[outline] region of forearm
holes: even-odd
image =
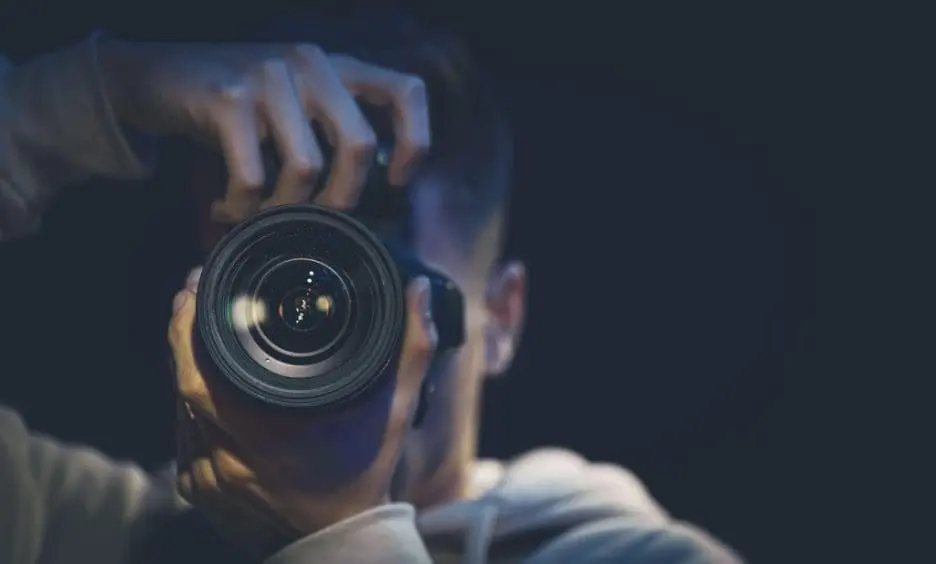
[[[40,561],[61,564],[92,562],[100,564],[226,563],[251,562],[227,545],[200,514],[182,501],[175,493],[174,474],[151,476],[133,465],[117,463],[87,448],[69,446],[31,433],[17,414],[0,406],[0,562],[12,564],[34,564]]]
[[[97,176],[121,178],[137,178],[145,174],[146,166],[126,141],[112,111],[102,84],[93,41],[86,41],[61,51],[37,58],[15,67],[0,63],[0,239],[13,238],[30,232],[38,226],[43,209],[61,187]]]
[[[183,507],[171,493],[134,466],[116,463],[86,448],[72,447],[32,434],[16,414],[0,407],[0,545],[0,561],[15,564],[31,564],[40,560],[60,563],[92,561],[101,564],[122,564],[128,561],[134,537],[144,534],[153,522],[180,513]]]

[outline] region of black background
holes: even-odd
[[[880,479],[863,477],[877,461],[888,380],[908,374],[921,380],[927,372],[906,352],[924,339],[897,337],[917,308],[907,307],[907,292],[918,280],[899,263],[912,253],[903,235],[922,239],[909,198],[922,193],[923,183],[862,139],[889,136],[901,108],[885,99],[909,59],[893,54],[892,36],[911,46],[916,35],[899,29],[912,19],[823,4],[802,11],[786,6],[699,5],[643,10],[611,3],[590,11],[588,3],[535,5],[432,2],[423,12],[467,34],[510,92],[519,138],[517,195],[509,245],[510,254],[527,260],[531,273],[530,324],[512,376],[490,386],[481,443],[484,455],[505,457],[536,445],[558,444],[633,468],[676,516],[703,524],[756,562],[825,561],[866,561],[872,547],[847,522],[882,497]],[[43,236],[0,248],[0,311],[4,312],[2,400],[19,406],[36,428],[154,466],[171,456],[171,397],[164,335],[171,297],[193,259],[184,222],[170,198],[146,187],[98,186],[66,194],[50,214]],[[98,26],[134,37],[202,39],[231,37],[258,18],[259,8],[235,5],[213,11],[204,3],[98,6],[82,1],[65,10],[47,0],[12,4],[4,23],[4,49],[19,59],[76,40]],[[262,10],[278,10],[281,3],[264,1]]]

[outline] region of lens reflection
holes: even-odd
[[[339,339],[347,328],[352,307],[348,288],[340,275],[327,265],[311,259],[301,258],[288,260],[271,268],[258,285],[254,293],[252,325],[257,329],[263,341],[277,351],[290,355],[309,355],[327,347]]]
[[[295,330],[304,332],[313,330],[326,320],[334,311],[334,298],[326,294],[318,294],[312,287],[299,287],[288,293],[279,305],[278,312],[282,320],[290,327]]]

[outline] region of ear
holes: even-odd
[[[516,346],[520,339],[525,318],[527,283],[525,266],[519,262],[510,262],[493,270],[488,285],[486,299],[485,355],[486,373],[492,376],[500,375],[508,370],[514,358]]]

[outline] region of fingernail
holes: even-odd
[[[191,290],[191,291],[196,293],[202,271],[202,267],[196,267],[189,273],[186,279],[185,285],[187,289]]]
[[[189,291],[183,291],[176,294],[173,300],[173,313],[178,312],[186,303],[189,297]]]
[[[432,317],[432,306],[431,285],[428,279],[424,277],[419,277],[416,281],[419,294],[420,294],[420,310],[422,315],[425,320],[431,321]]]

